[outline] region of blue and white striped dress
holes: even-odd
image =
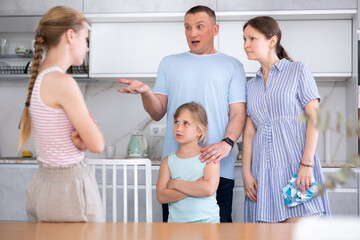
[[[257,198],[257,204],[245,197],[244,216],[245,222],[278,222],[289,218],[310,215],[330,215],[330,208],[327,193],[297,206],[290,208],[286,206],[281,190],[286,185],[293,174],[298,172],[305,144],[306,124],[298,120],[298,116],[304,114],[304,107],[311,100],[320,98],[315,81],[308,66],[301,62],[292,62],[282,59],[271,68],[265,85],[261,70],[257,72],[256,77],[247,82],[247,115],[251,117],[256,129],[256,133],[253,142],[251,171],[258,183]],[[316,180],[321,183],[325,181],[317,153],[315,153],[313,174]]]

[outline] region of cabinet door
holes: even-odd
[[[82,0],[64,0],[58,1],[60,0],[46,1],[37,1],[17,0],[15,1],[1,1],[0,14],[3,15],[34,15],[43,14],[49,9],[54,6],[58,5],[62,5],[70,7],[80,12],[82,11]]]
[[[359,173],[350,175],[352,176],[345,180],[347,181],[342,185],[337,185],[334,190],[327,190],[328,192],[329,199],[331,212],[334,217],[335,215],[342,216],[359,216],[359,187],[358,183],[359,179]],[[341,170],[339,168],[323,168],[323,171],[326,178],[329,175],[334,175]]]
[[[278,0],[274,1],[262,0],[254,0],[250,1],[246,0],[218,0],[218,11],[247,11],[273,10],[277,11],[282,10],[284,11],[289,10],[318,10],[331,9],[329,10],[338,9],[352,9],[356,8],[357,4],[357,0],[337,1],[323,1],[303,0],[299,1],[293,0]]]
[[[244,222],[244,205],[245,197],[243,180],[242,175],[242,168],[240,167],[235,167],[235,185],[233,191],[233,197],[232,214],[232,218],[233,222]]]
[[[84,0],[84,12],[87,13],[133,13],[166,12],[183,12],[184,14],[187,10],[196,5],[200,2],[197,0],[178,1],[166,0],[157,0],[145,1],[121,0],[123,1],[115,0],[104,0],[100,1],[96,0]],[[208,6],[215,10],[216,5],[216,1],[210,0],[202,0],[200,4]]]
[[[358,199],[359,195],[358,184],[360,183],[359,174],[358,172],[354,177],[347,179],[346,184],[337,186],[334,190],[328,190],[328,193],[331,211],[333,216],[358,216],[359,208],[359,201]],[[242,167],[235,167],[235,182],[233,202],[233,209],[232,216],[234,222],[243,222],[245,194],[243,188],[244,186],[242,178]],[[339,168],[323,168],[324,176],[331,175],[340,170]]]
[[[181,53],[189,50],[185,35],[183,22],[156,22],[136,23],[95,23],[91,25],[90,48],[90,77],[155,77],[160,62],[163,57],[173,54]],[[215,45],[219,44],[216,37]]]
[[[27,221],[28,219],[26,213],[26,198],[25,193],[26,187],[35,171],[36,171],[38,167],[37,164],[0,164],[0,217],[0,221]]]
[[[282,38],[281,42],[291,58],[297,61],[303,61],[309,65],[313,73],[317,73],[324,74],[329,73],[346,74],[351,73],[351,39],[352,35],[351,30],[351,20],[312,20],[310,21],[278,21],[282,32]],[[255,73],[260,66],[256,61],[249,61],[243,49],[243,33],[242,29],[245,21],[225,21],[220,23],[219,42],[219,50],[237,58],[243,63],[246,73]]]
[[[145,23],[96,23],[92,24],[90,44],[90,77],[103,76],[107,77],[130,76],[135,73],[137,76],[142,75],[150,75],[155,76],[159,64],[162,58],[167,55],[183,52],[188,50],[183,24],[182,22],[160,22],[154,23],[149,22]]]

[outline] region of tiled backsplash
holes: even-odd
[[[157,160],[161,159],[161,154],[163,141],[163,137],[150,137],[149,124],[165,124],[165,118],[158,123],[154,122],[144,110],[140,95],[122,94],[116,91],[121,85],[114,80],[114,82],[105,81],[93,82],[78,82],[83,93],[90,113],[93,113],[102,132],[103,132],[106,144],[116,144],[116,149],[115,158],[125,158],[127,147],[130,137],[136,130],[140,130],[146,138],[148,143],[149,157]],[[25,101],[27,90],[27,81],[10,81],[0,80],[0,152],[2,157],[13,157],[20,156],[17,152],[17,144],[19,135],[18,124]],[[342,162],[346,160],[346,151],[345,130],[339,133],[335,131],[337,113],[339,113],[345,118],[345,100],[336,96],[343,96],[346,94],[344,82],[318,82],[319,91],[322,98],[321,109],[321,113],[323,120],[329,110],[331,117],[331,126],[333,130],[332,135],[331,144],[333,161]],[[325,151],[324,146],[324,135],[321,130],[317,149],[321,160],[323,160]],[[104,153],[98,154],[87,153],[89,158],[105,158]],[[24,149],[33,151],[35,154],[35,148],[31,139]],[[234,155],[237,156],[237,149],[234,147]],[[153,82],[149,85],[153,88]]]
[[[116,91],[121,85],[114,82],[115,83],[103,82],[91,82],[93,83],[80,82],[79,85],[84,95],[89,112],[93,114],[104,136],[105,144],[116,144],[116,149],[115,158],[125,158],[128,143],[132,134],[137,130],[141,130],[144,136],[147,138],[150,157],[156,159],[161,159],[161,148],[164,137],[149,137],[149,124],[154,122],[145,111],[142,106],[141,97],[138,95],[122,94]],[[0,152],[2,157],[10,157],[21,156],[17,152],[17,144],[19,136],[18,125],[26,97],[27,89],[27,81],[18,81],[14,82],[1,80],[0,83],[0,146]],[[31,138],[24,148],[35,153],[34,143]],[[100,154],[93,154],[89,152],[87,154],[89,158],[105,158],[104,153]],[[159,124],[166,124],[164,118]]]

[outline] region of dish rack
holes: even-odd
[[[0,66],[0,74],[24,74],[28,73],[26,71],[26,66]]]

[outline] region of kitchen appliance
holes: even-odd
[[[148,155],[147,143],[146,138],[142,135],[141,131],[138,130],[131,136],[129,144],[128,143],[127,154],[128,158],[140,158],[147,157]]]

